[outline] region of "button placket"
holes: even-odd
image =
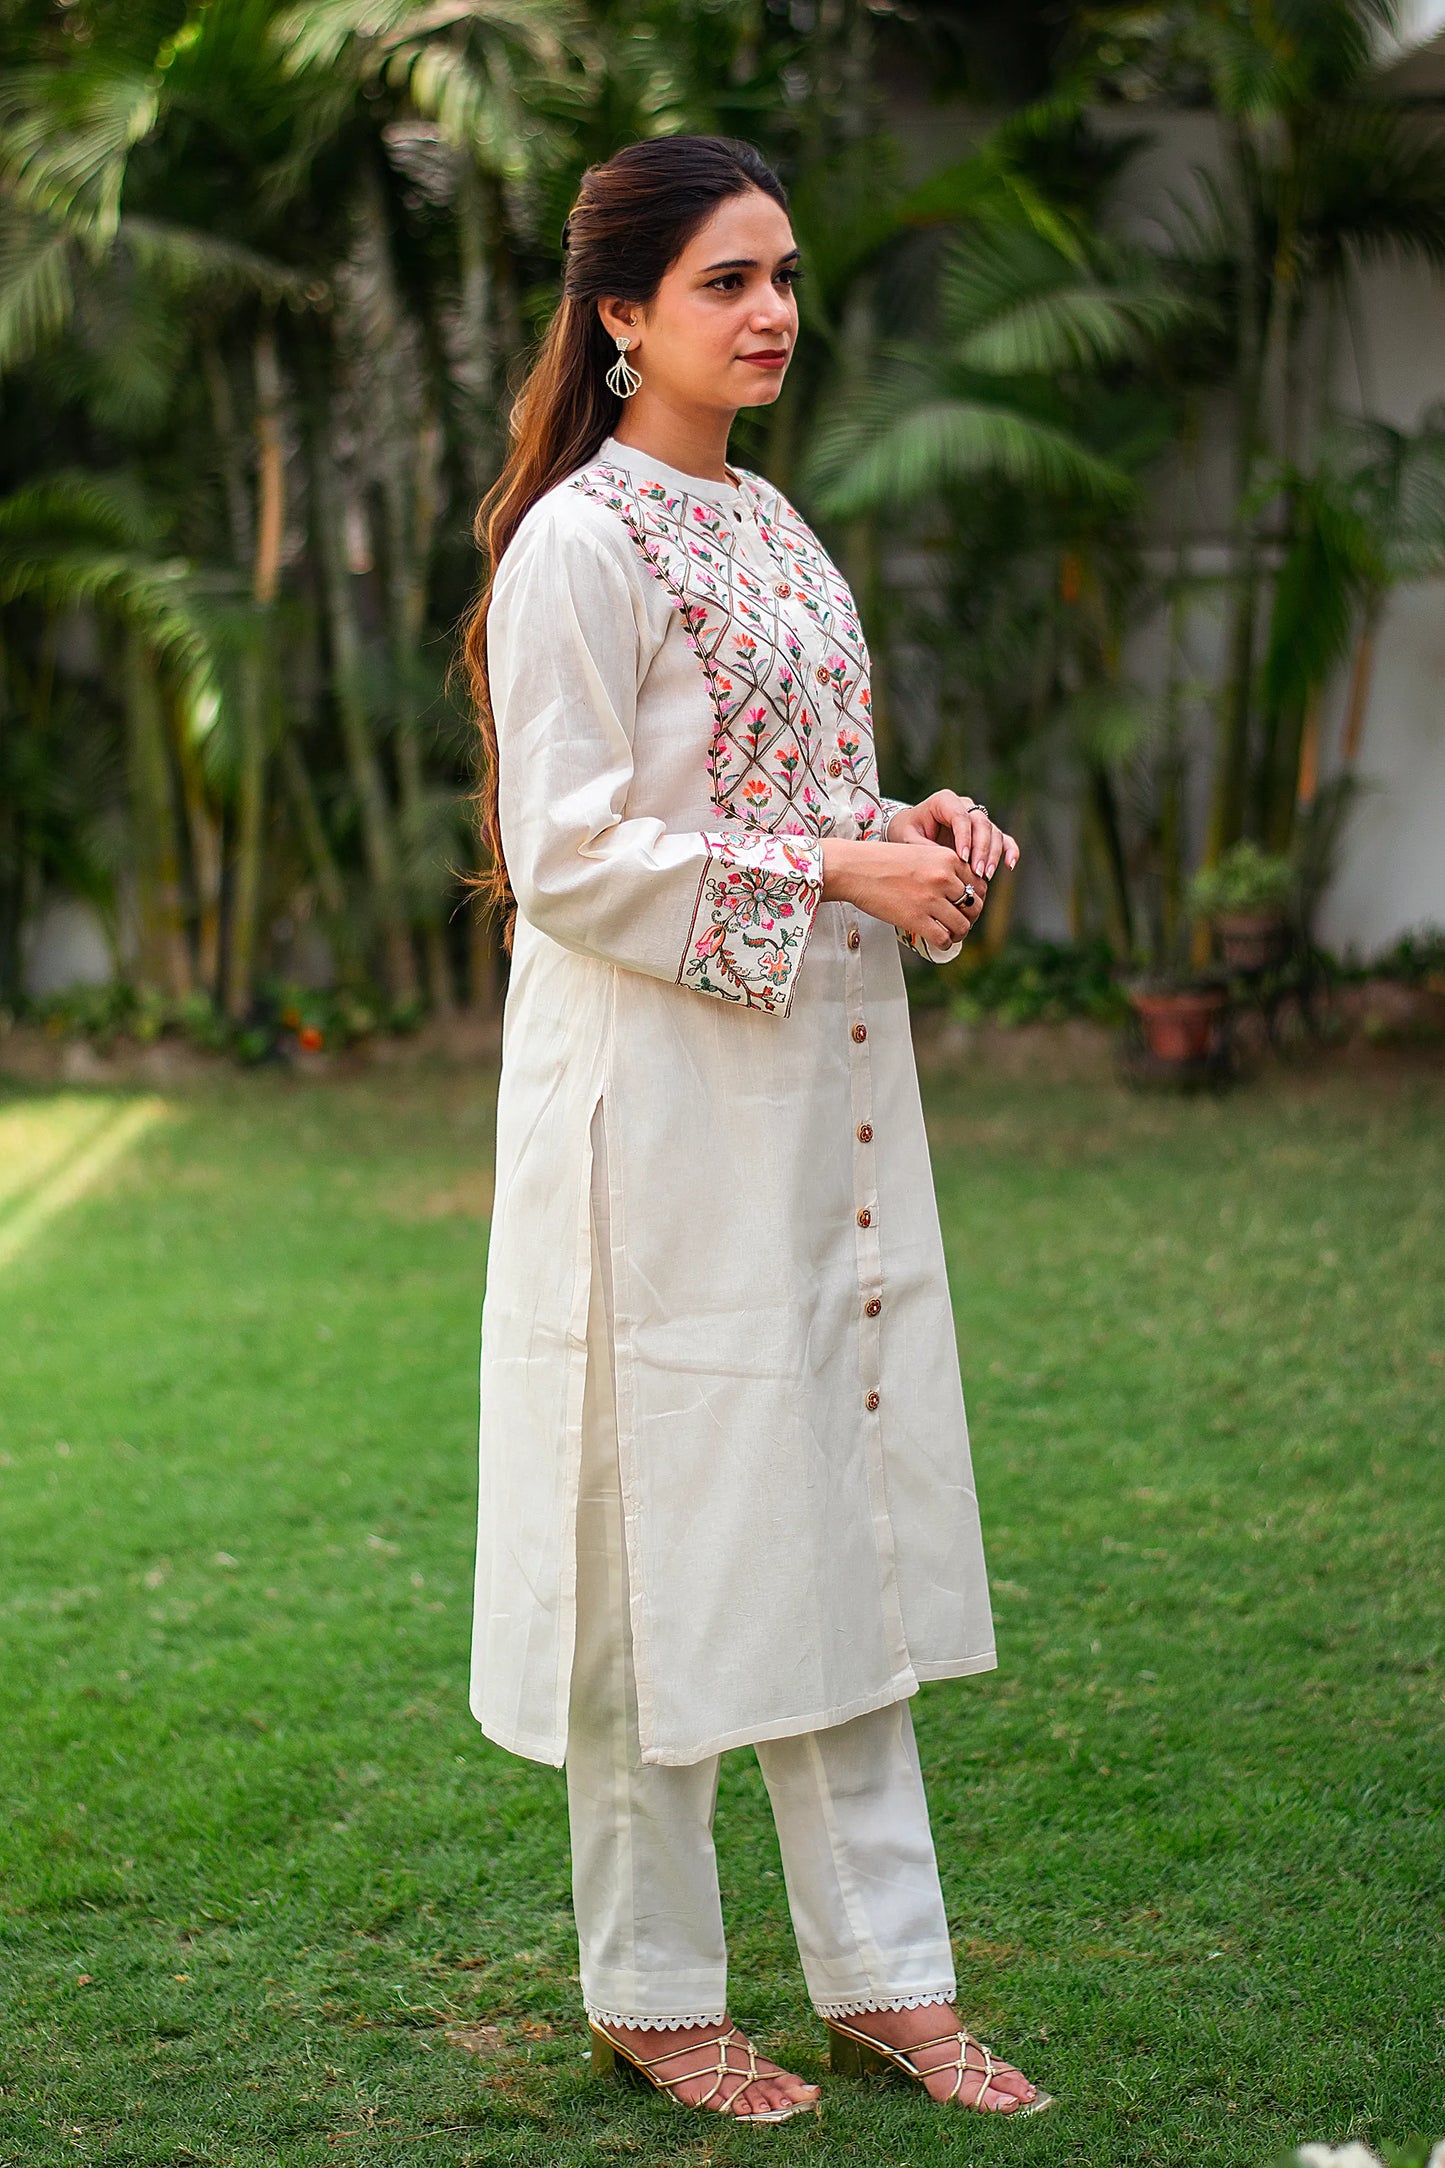
[[[845,940],[844,955],[845,1009],[849,1022],[849,1052],[853,1124],[852,1155],[855,1220],[855,1250],[858,1272],[859,1383],[865,1410],[871,1414],[880,1408],[881,1309],[883,1292],[874,1145],[871,1069],[864,1012],[864,965],[854,910],[847,906],[844,913]]]

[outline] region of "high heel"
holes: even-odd
[[[686,2109],[712,2109],[739,2122],[777,2124],[809,2111],[821,2117],[821,2100],[792,2102],[782,2108],[752,2112],[734,2112],[731,2103],[762,2077],[752,2043],[734,2025],[723,2034],[651,2057],[638,2057],[611,2035],[589,2021],[592,2074],[645,2090],[660,2091],[676,2105]],[[684,2055],[695,2055],[711,2048],[717,2051],[716,2065],[689,2070],[670,2080],[657,2074],[657,2065]],[[679,2085],[711,2074],[713,2083],[696,2101],[683,2101],[674,2088]],[[739,2068],[728,2061],[730,2049],[746,2056],[746,2067]],[[730,2077],[739,2081],[720,2101],[718,2096]]]
[[[830,2068],[839,2075],[855,2078],[877,2075],[898,2076],[927,2090],[926,2078],[953,2069],[953,2082],[943,2104],[956,2103],[978,2109],[991,2084],[998,2064],[990,2050],[963,2027],[935,2039],[914,2043],[910,2049],[897,2049],[875,2039],[836,2019],[824,2019],[830,2049]],[[925,2050],[945,2046],[957,2046],[957,2065],[945,2062],[922,2071],[911,2058]],[[1040,2112],[1053,2104],[1053,2096],[1036,2089],[1033,2097],[1010,2109],[979,2110],[1011,2116]],[[971,2101],[959,2101],[965,2076],[980,2076],[984,2081]],[[984,2058],[981,2064],[968,2064],[967,2057],[970,2045]]]

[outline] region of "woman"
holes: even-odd
[[[939,2099],[1016,2114],[1048,2099],[963,2031],[908,1702],[920,1680],[983,1671],[996,1661],[952,1323],[897,942],[943,963],[958,953],[997,866],[1019,855],[982,808],[945,790],[914,807],[880,795],[870,731],[867,652],[846,582],[782,493],[724,457],[735,411],[776,399],[797,337],[797,253],[779,181],[750,145],[707,137],[636,143],[587,174],[566,226],[564,294],[514,412],[512,452],[477,521],[494,574],[468,623],[466,652],[483,740],[482,826],[512,947],[498,1113],[497,1186],[482,1323],[481,1482],[472,1707],[485,1733],[510,1751],[566,1767],[581,1978],[597,2064],[737,2118],[775,2122],[818,2105],[818,2089],[761,2058],[729,2019],[712,1824],[720,1752],[753,1743],[771,1796],[805,1976],[841,2068],[892,2068]]]

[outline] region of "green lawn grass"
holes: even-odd
[[[829,2081],[822,2124],[747,2132],[593,2083],[578,2018],[562,1778],[483,1743],[464,1704],[473,1507],[475,1368],[491,1141],[488,1078],[417,1074],[302,1085],[265,1076],[176,1096],[82,1196],[62,1186],[111,1106],[78,1094],[0,1099],[0,1759],[0,2163],[325,2163],[821,2162],[1260,2163],[1297,2138],[1396,2140],[1445,2130],[1441,1391],[1445,1386],[1445,1078],[1384,1072],[1262,1085],[1221,1102],[1125,1098],[1108,1086],[936,1078],[926,1086],[1000,1632],[996,1673],[924,1690],[917,1709],[967,2014],[1059,2098],[1052,2114],[1023,2124],[942,2111],[901,2091]],[[719,1823],[739,2019],[811,2076],[822,2041],[800,1986],[765,1800],[751,1755],[726,1757]]]

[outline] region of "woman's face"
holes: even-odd
[[[609,335],[629,336],[628,361],[643,373],[643,393],[681,415],[707,409],[734,412],[741,407],[771,403],[778,395],[796,341],[799,316],[793,288],[798,251],[786,212],[765,192],[751,188],[719,205],[663,276],[654,298],[647,304],[601,301],[598,309]]]

